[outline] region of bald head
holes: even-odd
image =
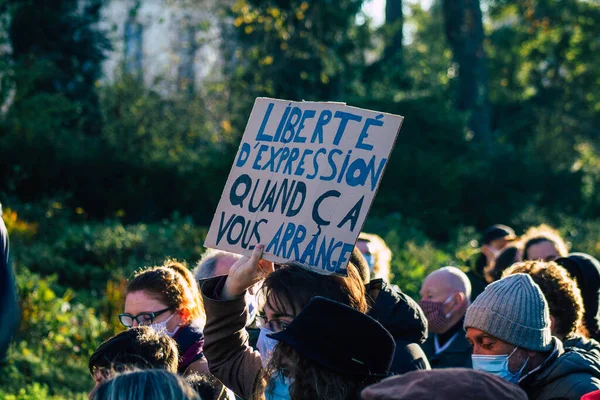
[[[471,284],[466,274],[456,267],[447,266],[434,271],[425,278],[421,291],[422,298],[425,298],[427,294],[431,297],[438,298],[445,296],[449,296],[455,293],[463,293],[467,302],[470,302],[471,290]],[[446,301],[444,299],[438,301]]]

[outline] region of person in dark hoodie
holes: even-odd
[[[9,262],[9,239],[7,230],[2,218],[2,206],[0,203],[0,304],[2,304],[2,308],[0,312],[0,362],[2,362],[12,338],[18,326],[19,320],[19,309],[17,299],[14,274],[11,266]]]
[[[600,336],[598,317],[600,280],[600,263],[596,258],[584,253],[573,253],[565,257],[556,259],[556,263],[564,267],[575,280],[581,292],[584,305],[584,321],[591,338],[599,340]]]
[[[471,348],[465,337],[463,326],[464,317],[470,302],[471,288],[469,279],[462,271],[455,267],[445,267],[432,272],[424,281],[421,290],[421,299],[419,304],[424,311],[427,318],[430,334],[427,340],[422,347],[433,368],[471,367]]]
[[[394,339],[396,345],[396,349],[392,363],[391,372],[395,374],[400,374],[415,370],[430,369],[429,361],[420,346],[427,338],[427,320],[421,308],[412,298],[402,292],[398,286],[390,284],[382,279],[369,280],[369,266],[359,250],[355,248],[351,255],[350,262],[356,266],[365,284],[366,292],[369,298],[371,307],[367,314],[380,323],[390,332]]]

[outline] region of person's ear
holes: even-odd
[[[466,297],[464,293],[462,292],[457,292],[455,295],[455,297],[456,301],[454,306],[452,308],[452,312],[457,312],[464,304],[466,300]]]
[[[550,316],[550,329],[553,336],[555,336],[556,319],[551,314]]]

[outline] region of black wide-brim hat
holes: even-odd
[[[287,329],[266,336],[287,344],[303,357],[307,358],[329,370],[343,375],[362,376],[388,376],[395,350],[395,343],[393,337],[379,322],[359,311],[343,304],[323,297],[316,297],[296,316]]]

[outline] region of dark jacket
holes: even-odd
[[[388,283],[381,279],[375,279],[365,286],[368,293],[375,300],[368,314],[382,324],[393,335],[396,345],[396,349],[390,372],[398,374],[421,369],[430,369],[428,361],[419,344],[424,342],[427,337],[427,325],[426,318],[422,310],[414,300],[405,294],[396,286]]]
[[[530,400],[543,400],[559,398],[570,400],[579,400],[582,395],[600,389],[600,361],[589,353],[575,348],[569,348],[565,351],[561,342],[555,338],[554,348],[549,357],[538,367],[519,380],[519,384],[527,393]]]
[[[262,367],[260,353],[252,349],[248,344],[248,334],[245,328],[247,320],[247,309],[244,296],[228,301],[220,300],[215,294],[220,293],[226,277],[217,277],[206,280],[202,285],[201,290],[206,314],[204,353],[207,359],[210,371],[216,377],[227,387],[242,398],[249,399],[254,391],[255,383]]]
[[[421,346],[429,361],[432,368],[472,368],[472,361],[471,357],[472,353],[472,348],[466,339],[464,329],[460,329],[448,347],[442,351],[436,354],[435,351],[435,333],[430,334],[426,342]]]
[[[0,362],[4,357],[12,337],[18,327],[19,319],[19,310],[16,292],[16,283],[14,273],[9,262],[9,240],[7,230],[2,218],[2,207],[0,203],[0,303],[2,306],[0,310]]]
[[[566,338],[563,342],[563,346],[565,350],[572,348],[576,348],[583,351],[587,351],[600,360],[600,343],[593,339],[588,339],[578,336],[574,337]]]
[[[584,253],[573,253],[565,257],[557,259],[556,262],[563,266],[576,281],[581,292],[585,310],[584,315],[585,324],[593,338],[600,339],[600,325],[598,320],[600,279],[600,263],[596,258]]]
[[[466,274],[471,284],[471,295],[470,297],[471,303],[483,292],[488,284],[484,276],[484,270],[487,265],[487,259],[483,253],[479,252],[471,258],[468,262],[469,270]]]

